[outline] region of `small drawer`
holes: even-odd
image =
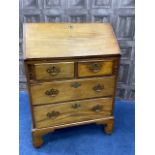
[[[74,76],[74,62],[62,62],[58,63],[39,63],[34,65],[35,79],[36,80],[43,80],[58,79],[73,78]]]
[[[101,98],[99,99],[87,100],[81,101],[69,102],[58,104],[53,104],[42,106],[35,106],[33,109],[34,113],[35,127],[40,128],[52,126],[78,122],[84,121],[101,118],[109,116],[112,114],[112,98]]]
[[[30,88],[32,103],[34,105],[62,102],[67,101],[71,101],[75,100],[92,98],[99,97],[112,96],[114,93],[115,76],[111,76],[109,77],[94,78],[84,79],[69,80],[63,81],[45,82],[34,84],[31,85]]]
[[[96,76],[109,75],[113,74],[113,61],[109,61],[111,60],[107,61],[98,60],[96,61],[86,61],[78,62],[78,77],[87,77]]]

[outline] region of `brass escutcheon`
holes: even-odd
[[[80,108],[81,105],[78,103],[76,103],[72,105],[72,109],[73,108],[75,109]]]
[[[80,87],[82,85],[78,82],[75,82],[71,84],[71,87],[76,88]]]

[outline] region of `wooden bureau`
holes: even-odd
[[[32,133],[33,145],[36,147],[40,147],[43,142],[42,136],[57,129],[72,126],[93,123],[105,125],[104,129],[105,133],[109,134],[112,132],[114,121],[113,110],[117,76],[120,58],[120,50],[111,25],[107,23],[103,24],[104,23],[75,23],[77,24],[69,23],[30,23],[24,25],[24,60],[31,108],[32,116]]]

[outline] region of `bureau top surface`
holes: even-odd
[[[28,24],[24,24],[24,58],[26,59],[45,58],[49,58],[72,57],[79,57],[92,56],[109,55],[120,54],[120,50],[114,33],[111,25],[107,23],[53,23],[26,23]]]

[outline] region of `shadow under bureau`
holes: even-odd
[[[57,129],[72,126],[93,123],[105,125],[104,129],[105,133],[109,134],[112,132],[114,121],[113,111],[117,77],[120,58],[120,50],[111,25],[107,23],[103,24],[99,23],[87,23],[83,24],[63,23],[30,23],[24,25],[24,61],[31,107],[32,119],[32,133],[33,145],[36,147],[40,147],[43,142],[42,136]]]

